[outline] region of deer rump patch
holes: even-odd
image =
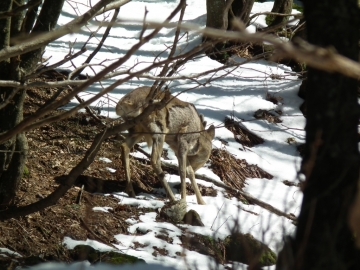
[[[190,104],[185,105],[187,106],[178,105],[168,108],[167,113],[167,127],[169,131],[174,131],[177,133],[167,134],[166,142],[170,145],[171,148],[175,147],[176,150],[179,140],[182,140],[186,142],[188,146],[189,152],[197,152],[199,142],[200,132],[204,130],[201,120],[195,108]]]

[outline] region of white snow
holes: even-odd
[[[227,70],[217,72],[216,76],[227,75],[211,82],[211,74],[197,80],[204,85],[200,87],[192,80],[178,80],[168,84],[172,93],[181,99],[195,104],[199,112],[204,115],[208,124],[214,124],[217,128],[212,148],[224,148],[237,158],[244,159],[250,164],[255,164],[275,177],[271,179],[247,179],[245,191],[287,213],[298,215],[302,198],[302,194],[297,187],[289,187],[282,183],[283,180],[296,181],[300,162],[300,157],[295,146],[304,142],[304,130],[305,120],[298,108],[302,100],[296,95],[301,81],[292,75],[289,67],[264,60],[258,60],[243,65],[227,74]],[[197,205],[195,196],[187,196],[188,210],[193,209],[198,212],[205,227],[198,227],[186,225],[176,226],[170,223],[156,222],[157,210],[164,205],[164,201],[159,199],[156,194],[163,193],[162,189],[156,190],[155,194],[140,194],[135,198],[130,198],[124,193],[113,194],[119,199],[119,204],[131,205],[154,210],[141,215],[139,219],[128,219],[129,235],[114,235],[120,244],[116,245],[122,252],[144,259],[148,263],[159,263],[164,266],[171,266],[177,269],[194,269],[194,265],[201,269],[226,269],[221,265],[217,266],[214,260],[202,254],[183,248],[179,236],[188,233],[197,233],[223,239],[235,228],[243,233],[250,233],[256,238],[267,244],[277,252],[281,248],[283,236],[291,233],[296,229],[290,220],[276,215],[256,205],[247,205],[233,198],[228,198],[224,190],[202,180],[198,180],[199,184],[214,187],[218,192],[217,197],[203,197],[207,205]],[[142,26],[133,20],[142,20],[146,8],[148,20],[163,21],[177,5],[179,1],[139,1],[135,0],[121,7],[119,18],[123,21],[113,27],[104,46],[92,63],[109,63],[125,54],[137,42]],[[119,70],[136,65],[135,71],[151,64],[155,56],[172,44],[174,29],[164,28],[157,36],[138,50]],[[45,57],[50,57],[50,64],[61,60],[68,52],[70,42],[76,42],[73,46],[77,51],[88,38],[88,29],[96,30],[96,23],[87,25],[80,33],[66,36],[50,44],[46,50]],[[251,148],[243,147],[235,141],[233,134],[223,126],[224,117],[231,115],[242,120],[246,127],[264,139],[264,143]],[[151,85],[152,81],[148,79],[134,78],[91,105],[101,108],[103,115],[116,118],[114,107],[118,100],[130,90],[143,85]],[[204,26],[206,21],[206,1],[188,0],[184,20]],[[178,75],[187,75],[200,73],[213,68],[221,68],[222,64],[203,56],[187,63],[180,71]],[[63,25],[74,18],[74,6],[77,14],[83,14],[87,9],[88,0],[65,1],[65,9],[59,20],[59,25]],[[253,113],[259,109],[269,110],[282,109],[282,124],[273,124],[254,118]],[[201,35],[189,33],[179,42],[178,51],[188,50],[201,42]],[[79,244],[87,244],[103,251],[114,249],[94,240],[78,241],[65,237],[64,242],[69,249]],[[86,99],[115,82],[115,78],[91,86],[81,96]],[[88,53],[73,60],[74,65],[79,66],[98,44],[103,29],[88,43]],[[255,2],[252,14],[271,10],[273,2],[259,3]],[[264,99],[267,94],[278,96],[283,99],[280,105],[276,105]],[[258,16],[248,30],[253,32],[257,25],[265,25],[265,16]],[[213,174],[207,166],[197,171],[220,182],[220,178]],[[153,256],[154,247],[168,249],[168,256]],[[166,175],[171,187],[178,184],[181,180],[175,175]],[[173,239],[172,243],[156,238],[160,234],[165,234]],[[93,76],[93,70],[98,71],[103,68],[99,65],[84,71]],[[89,265],[79,263],[73,269],[90,269]],[[175,156],[169,149],[170,162],[178,163]],[[72,100],[66,107],[71,108],[77,104],[77,100]],[[245,60],[234,56],[231,60],[237,62]],[[146,246],[135,248],[134,242],[138,242]],[[150,152],[145,144],[140,144],[143,150]],[[246,269],[245,265],[237,264],[237,269]],[[93,211],[108,211],[108,208],[98,208]],[[286,141],[290,138],[294,138],[295,142],[290,144]],[[219,139],[227,141],[228,145],[224,146]],[[180,198],[178,191],[174,189],[175,197]],[[158,74],[159,70],[148,72],[153,75]],[[111,162],[105,156],[100,161]],[[61,68],[70,68],[69,62]],[[57,269],[70,269],[63,265]],[[143,154],[135,153],[135,155],[145,158]],[[103,16],[96,17],[101,22]],[[41,269],[50,269],[43,265]],[[127,19],[132,22],[122,22]]]
[[[100,161],[107,163],[112,163],[112,161],[108,158],[104,157],[100,157],[99,160]]]
[[[7,257],[8,255],[13,256],[22,257],[22,255],[7,248],[0,248],[0,256]]]
[[[144,269],[149,270],[176,270],[172,267],[167,267],[162,265],[156,264],[135,264],[137,265],[129,264],[121,266],[112,265],[101,263],[96,264],[96,266],[92,265],[87,261],[83,262],[79,262],[73,263],[71,265],[63,263],[45,263],[30,267],[25,269],[34,270],[89,270],[97,269],[102,270],[142,270]]]

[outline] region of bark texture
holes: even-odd
[[[274,5],[271,12],[278,13],[286,14],[290,14],[292,10],[292,8],[293,0],[275,0]],[[282,23],[286,23],[288,19],[288,17],[278,16],[271,16],[272,19],[270,24],[269,27],[277,25]]]
[[[206,26],[218,29],[224,29],[224,30],[228,28],[228,12],[230,8],[233,1],[234,0],[208,0],[206,1],[207,11],[207,19]]]
[[[60,15],[64,2],[64,0],[45,0],[42,7],[39,15],[37,19],[34,27],[32,30],[32,35],[40,32],[47,32],[53,29],[56,25],[58,19]],[[41,57],[43,53],[45,48],[42,48],[25,54],[21,56],[21,67],[25,75],[29,74],[36,68],[37,64],[41,61]],[[30,19],[32,14],[30,12]],[[36,38],[36,36],[33,37]]]
[[[0,205],[5,207],[14,201],[16,191],[22,178],[28,150],[27,140],[25,134],[19,134],[0,145]],[[64,0],[45,0],[40,13],[33,29],[31,29],[34,22],[37,6],[33,7],[26,12],[20,12],[11,17],[0,20],[0,29],[4,35],[0,35],[0,49],[10,46],[10,38],[21,33],[48,31],[52,30],[55,26],[63,6]],[[21,57],[14,57],[5,61],[0,62],[0,79],[9,80],[22,81],[23,76],[29,74],[34,71],[41,60],[41,56],[44,48],[25,54]],[[26,92],[25,90],[20,90],[15,95],[10,103],[0,111],[0,134],[12,129],[16,125],[23,119],[23,104]],[[10,11],[17,7],[25,4],[26,0],[2,0],[0,4],[0,11]],[[11,88],[1,88],[0,102],[7,100],[16,89]]]
[[[234,30],[231,22],[235,19],[240,19],[246,24],[248,21],[250,12],[254,2],[254,0],[207,0],[207,19],[206,26],[208,27],[225,30]],[[226,50],[233,45],[237,45],[230,42],[223,40],[210,40],[214,42],[213,47],[206,52],[209,57],[213,59],[217,60],[221,62],[226,61],[229,55]],[[205,37],[204,40],[209,41],[209,38]]]
[[[330,74],[317,70],[309,68],[307,87],[307,115],[305,156],[302,165],[302,171],[306,177],[303,187],[304,196],[295,239],[288,241],[285,247],[277,269],[325,269],[329,270],[350,269],[360,269],[360,252],[354,247],[354,237],[347,223],[349,210],[354,198],[358,182],[360,158],[358,147],[358,134],[357,127],[359,119],[359,107],[357,97],[357,81],[338,74]],[[310,43],[325,47],[333,47],[341,54],[354,60],[358,60],[358,45],[359,35],[358,31],[359,19],[357,15],[357,0],[346,1],[326,0],[303,0],[305,16],[307,23],[307,36]]]
[[[254,3],[254,0],[234,0],[232,4],[231,9],[228,14],[229,20],[228,18],[229,23],[228,30],[233,30],[233,28],[231,24],[232,19],[237,19],[241,20],[244,24],[247,24],[249,20],[250,13]]]

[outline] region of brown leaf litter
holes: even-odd
[[[273,176],[260,168],[256,165],[250,165],[243,159],[238,159],[236,158],[224,149],[213,149],[210,157],[211,163],[211,168],[214,173],[218,175],[223,182],[227,185],[236,189],[241,190],[245,187],[245,178],[265,178],[269,179],[273,178]]]

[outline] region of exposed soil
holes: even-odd
[[[24,217],[8,220],[0,223],[0,245],[21,254],[24,258],[17,258],[18,262],[12,261],[5,257],[0,256],[0,269],[12,269],[19,265],[32,265],[45,261],[62,261],[69,262],[74,260],[70,253],[61,243],[65,236],[78,240],[94,239],[109,245],[116,242],[114,235],[127,232],[127,224],[123,221],[137,213],[137,208],[128,206],[119,206],[119,200],[111,196],[105,196],[84,191],[79,203],[77,199],[84,176],[82,176],[76,185],[71,188],[55,205],[44,210]],[[67,174],[80,160],[91,143],[94,136],[102,127],[90,117],[82,112],[77,115],[31,131],[27,133],[29,148],[29,154],[23,179],[16,197],[15,205],[20,206],[31,204],[47,196],[55,190],[61,180],[62,176]],[[120,180],[123,172],[120,159],[114,140],[107,140],[99,152],[99,157],[107,157],[113,161],[109,164],[101,161],[97,158],[84,173],[91,179],[98,179],[102,181],[100,186],[103,192],[124,190],[125,185]],[[25,104],[25,117],[31,114],[55,93],[55,89],[44,91],[40,89],[30,89]],[[139,165],[142,174],[147,176],[148,183],[156,178],[149,165]],[[108,213],[91,210],[96,206],[108,206],[114,209]],[[85,190],[96,192],[100,191],[91,185],[92,181],[87,181]],[[108,172],[107,166],[118,170],[114,173]],[[132,163],[140,163],[137,161],[132,159]]]
[[[105,196],[101,193],[124,191],[125,184],[123,180],[124,172],[119,153],[119,142],[113,137],[104,142],[96,159],[78,180],[76,184],[53,206],[39,212],[34,213],[24,217],[10,219],[0,223],[0,247],[5,247],[22,255],[22,259],[14,255],[15,261],[8,257],[0,256],[0,269],[13,269],[19,265],[32,265],[46,261],[60,261],[69,262],[77,260],[70,251],[61,244],[65,236],[77,240],[95,239],[110,246],[117,243],[113,236],[117,234],[126,234],[128,225],[124,220],[131,217],[137,219],[139,208],[119,204],[119,200],[112,196]],[[55,190],[64,177],[81,159],[91,144],[94,137],[103,127],[99,122],[86,113],[78,113],[74,116],[42,127],[31,131],[26,134],[29,146],[29,154],[24,175],[16,198],[15,205],[20,206],[31,204],[47,196]],[[152,188],[160,186],[156,176],[148,162],[140,159],[131,158],[131,171],[135,192],[151,192]],[[29,89],[25,104],[25,117],[31,115],[55,93],[58,89]],[[238,161],[231,156],[224,157],[224,153],[216,153],[215,158],[229,158],[229,162],[219,162],[228,166],[235,163],[246,170],[246,163]],[[208,196],[216,196],[216,190],[199,185],[202,194]],[[112,208],[109,212],[93,211],[94,206],[107,206]],[[229,167],[223,168],[215,167],[214,171],[220,172],[220,177],[225,178],[222,172],[229,171]],[[226,183],[238,189],[243,188],[243,183],[230,183]],[[109,163],[101,161],[99,157],[105,157],[113,161]],[[156,253],[164,255],[167,251],[157,248]],[[250,171],[255,177],[260,177],[251,166]],[[188,194],[194,194],[192,189],[188,184],[187,189]],[[236,170],[237,174],[230,177],[238,179],[241,174]],[[79,193],[83,185],[84,191],[79,201]],[[109,122],[113,120],[102,118],[102,122]],[[115,169],[114,173],[109,171],[107,167]],[[54,115],[59,114],[60,111],[50,113]],[[48,77],[40,79],[52,80]]]

